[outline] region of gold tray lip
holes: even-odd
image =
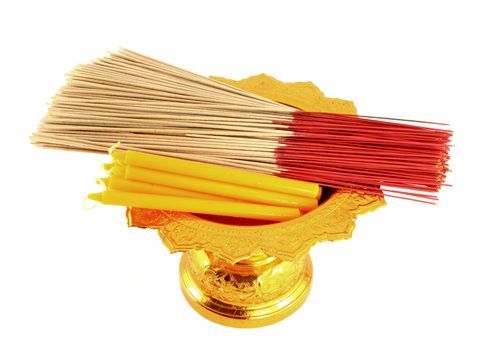
[[[357,216],[376,209],[384,205],[384,198],[375,196],[371,196],[349,191],[341,190],[336,192],[324,203],[304,216],[284,222],[264,225],[249,226],[231,225],[213,222],[188,213],[164,211],[160,212],[158,232],[164,243],[171,252],[183,252],[193,249],[204,249],[231,263],[235,263],[261,253],[284,260],[292,261],[309,252],[310,248],[318,242],[333,241],[351,238]]]

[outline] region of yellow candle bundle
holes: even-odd
[[[313,198],[317,198],[321,193],[321,189],[318,184],[309,182],[285,178],[216,165],[151,154],[129,150],[125,152],[112,152],[113,159],[132,166],[145,168],[178,174],[190,176],[216,181],[235,184],[255,188]]]
[[[212,165],[132,151],[111,153],[115,163],[107,165],[104,169],[110,169],[110,177],[101,180],[107,188],[105,192],[90,194],[89,198],[105,204],[144,208],[198,213],[202,214],[221,215],[275,221],[282,221],[300,216],[303,212],[316,208],[321,194],[321,189],[317,184]]]
[[[161,185],[168,185],[176,188],[199,192],[246,201],[264,204],[298,208],[305,209],[314,209],[317,205],[317,200],[313,198],[300,197],[278,192],[274,192],[222,182],[214,181],[172,173],[156,171],[148,169],[135,167],[128,165],[115,165],[112,170],[113,175],[129,180]]]

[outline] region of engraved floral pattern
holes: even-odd
[[[248,305],[261,304],[267,302],[273,302],[275,299],[284,295],[292,289],[301,279],[307,269],[305,264],[310,264],[309,256],[292,263],[278,261],[274,264],[267,264],[263,272],[244,274],[238,274],[224,269],[224,265],[213,262],[207,265],[201,265],[191,261],[191,255],[188,254],[186,267],[189,271],[191,277],[203,294],[227,304]]]
[[[249,258],[255,254],[260,253],[286,260],[294,261],[300,256],[307,253],[312,246],[318,242],[331,241],[351,238],[357,215],[370,211],[384,205],[383,197],[372,196],[346,191],[337,191],[324,203],[314,210],[298,218],[289,221],[272,224],[256,226],[239,226],[222,224],[210,221],[188,213],[164,211],[159,211],[156,216],[157,223],[152,222],[151,228],[158,228],[160,237],[171,252],[180,252],[195,249],[204,249],[232,263]],[[136,217],[141,210],[131,209],[128,213],[132,221],[140,221]]]

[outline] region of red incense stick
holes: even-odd
[[[276,150],[277,163],[282,168],[282,176],[318,182],[329,187],[357,190],[376,194],[381,193],[380,187],[384,187],[385,194],[393,196],[433,202],[437,199],[433,193],[438,192],[445,181],[445,175],[448,170],[448,155],[452,131],[444,129],[418,125],[423,124],[445,125],[445,124],[363,116],[297,111],[292,113],[293,117],[291,121],[279,121],[275,123],[287,126],[295,134],[282,140],[283,145]],[[408,124],[409,121],[417,125]]]

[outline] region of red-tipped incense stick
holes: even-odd
[[[288,177],[319,182],[329,187],[350,189],[377,194],[382,186],[386,194],[398,197],[407,196],[411,198],[433,201],[438,198],[431,193],[438,192],[444,183],[448,169],[449,147],[452,131],[444,129],[425,127],[421,125],[402,124],[407,120],[346,115],[330,113],[320,113],[297,111],[292,113],[294,118],[287,122],[277,122],[288,126],[295,135],[283,138],[283,145],[276,150],[277,163],[281,166],[281,174]],[[416,124],[430,123],[411,121]]]

